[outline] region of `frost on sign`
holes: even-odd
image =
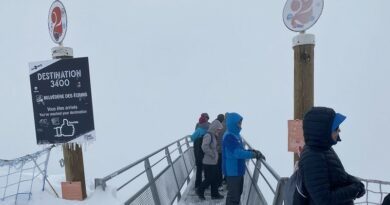
[[[299,32],[304,31],[308,29],[315,24],[321,15],[323,8],[324,4],[323,0],[287,0],[287,1],[284,7],[283,16],[283,21],[287,28],[293,31]]]

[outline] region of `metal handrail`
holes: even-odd
[[[164,150],[168,147],[169,147],[179,142],[188,138],[190,136],[185,136],[167,145],[148,155],[126,166],[108,175],[103,178],[96,178],[95,181],[95,188],[100,187],[102,187],[104,191],[106,187],[106,182],[119,175],[123,173],[144,161]],[[152,166],[151,166],[152,168],[155,164]],[[189,140],[185,141],[188,142],[188,141]],[[146,171],[145,169],[144,172]]]
[[[258,159],[255,164],[254,160],[249,160],[255,165],[254,168],[253,176],[258,176],[260,175],[266,183],[269,188],[274,195],[273,205],[282,205],[283,201],[282,197],[284,189],[283,189],[286,179],[279,176],[279,175],[266,161],[262,159]],[[276,182],[276,188],[272,187],[271,183],[270,182],[265,176],[262,171],[260,165],[264,165],[264,166],[268,172],[272,175]],[[258,177],[252,177],[254,178],[250,178],[252,182],[250,183],[255,184],[256,184],[256,194],[257,192],[259,198],[264,200],[261,192],[257,184],[258,182]],[[244,145],[250,149],[253,149],[251,145],[244,139],[243,140]],[[257,165],[258,162],[260,166],[255,166]],[[267,204],[267,201],[263,203]]]

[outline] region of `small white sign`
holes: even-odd
[[[283,21],[287,28],[293,31],[299,32],[307,30],[315,24],[321,15],[323,10],[324,2],[323,0],[287,0],[283,12]]]
[[[52,3],[52,4],[49,11],[48,20],[48,27],[51,38],[52,39],[54,43],[61,44],[65,37],[65,36],[67,29],[67,17],[65,8],[63,4],[58,0],[57,0]]]

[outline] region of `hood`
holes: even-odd
[[[217,120],[214,120],[210,125],[208,131],[209,132],[215,135],[218,129],[222,129],[223,128],[222,123]]]
[[[236,135],[239,135],[241,130],[241,127],[238,126],[238,123],[243,120],[242,116],[241,116],[237,113],[227,113],[226,120],[226,126],[227,132],[229,132]]]
[[[333,121],[334,121],[336,113],[333,109],[324,107],[314,107],[306,113],[304,117],[303,124],[303,128],[305,143],[308,146],[315,149],[322,149],[320,150],[328,149],[336,143],[331,137]]]

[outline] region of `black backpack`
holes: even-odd
[[[303,176],[300,170],[298,169],[294,171],[294,172],[290,177],[287,182],[284,189],[284,205],[308,205],[309,203],[309,196],[303,182]]]

